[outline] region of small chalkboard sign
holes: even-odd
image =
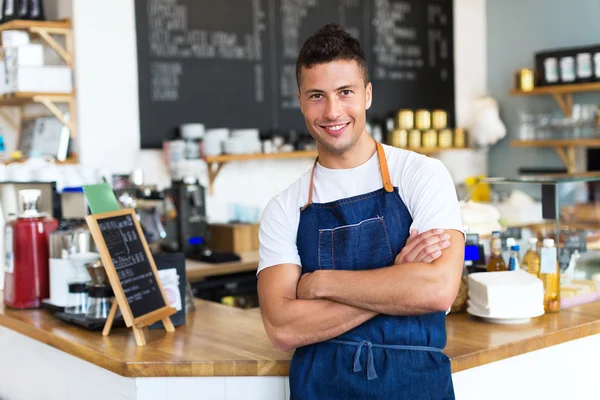
[[[103,333],[104,337],[108,335],[118,306],[121,311],[126,326],[133,329],[136,342],[139,346],[145,345],[145,339],[141,329],[160,320],[167,331],[172,332],[174,328],[169,316],[176,313],[176,309],[170,307],[158,276],[157,269],[153,258],[133,209],[125,209],[117,211],[91,215],[86,218],[90,230],[99,252],[115,296],[115,301],[109,315]]]

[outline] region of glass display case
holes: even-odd
[[[508,266],[508,256],[510,249],[507,244],[515,243],[519,245],[521,259],[527,250],[530,238],[536,237],[540,248],[545,237],[554,239],[557,249],[557,258],[561,272],[561,304],[569,305],[569,298],[587,294],[589,301],[600,300],[600,173],[590,173],[529,176],[514,178],[483,178],[471,185],[461,201],[461,208],[465,229],[468,235],[465,257],[471,270],[485,270],[486,262],[490,255],[490,240],[493,231],[501,231],[503,250],[503,256]],[[475,249],[476,244],[479,248],[479,255]]]

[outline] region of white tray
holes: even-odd
[[[533,318],[543,315],[544,314],[543,310],[542,312],[532,316],[523,318],[510,318],[494,316],[480,314],[471,307],[467,307],[467,312],[471,315],[478,317],[487,322],[499,324],[522,324],[527,323]]]

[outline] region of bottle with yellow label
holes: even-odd
[[[547,238],[543,240],[543,246],[541,250],[541,255],[540,278],[542,280],[544,287],[544,308],[546,313],[559,312],[560,310],[560,272],[557,257],[557,251],[553,239]]]

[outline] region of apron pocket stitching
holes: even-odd
[[[390,262],[394,263],[393,262],[394,260],[393,257],[393,253],[392,253],[390,241],[386,223],[383,217],[379,217],[382,224],[383,229],[386,236],[387,244],[390,257]]]
[[[331,234],[331,243],[332,261],[332,270],[335,270],[334,253],[334,240],[333,235],[334,237],[334,232],[332,229]]]

